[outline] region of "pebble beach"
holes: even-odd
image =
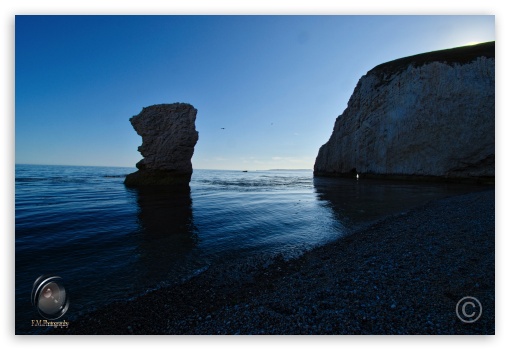
[[[259,261],[255,259],[241,263],[217,264],[177,286],[155,290],[132,300],[114,303],[71,321],[68,328],[51,330],[51,334],[360,334],[495,334],[495,190],[491,189],[438,200],[383,219],[336,241],[309,251],[296,259],[288,260],[278,257],[271,261]],[[459,319],[458,303],[466,296],[475,297],[483,307],[479,319]]]

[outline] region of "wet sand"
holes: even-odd
[[[434,201],[400,214],[388,217],[339,240],[310,251],[297,259],[286,261],[278,258],[270,262],[253,259],[239,264],[217,264],[195,277],[177,286],[154,291],[130,301],[114,303],[70,322],[69,328],[51,330],[52,334],[495,334],[495,193],[493,189]],[[456,313],[457,302],[468,295],[477,298],[482,305],[482,313],[479,319],[471,323],[461,322]],[[475,315],[465,320],[472,321],[479,311],[468,306],[464,313]]]

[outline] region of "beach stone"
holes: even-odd
[[[139,114],[132,117],[130,121],[135,130],[142,138],[142,144],[138,149],[144,158],[136,164],[138,171],[127,176],[124,183],[128,186],[163,185],[170,185],[182,183],[189,183],[193,171],[191,161],[198,138],[198,133],[195,128],[195,123],[197,111],[192,105],[184,103],[175,103],[173,104],[159,104],[143,108]]]
[[[314,167],[314,175],[318,176],[375,177],[409,178],[438,177],[445,179],[468,179],[493,181],[495,174],[495,41],[482,44],[426,53],[385,63],[375,67],[360,79],[343,113],[336,119],[331,137],[319,150]]]

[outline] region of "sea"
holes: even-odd
[[[480,188],[473,185],[403,182],[359,179],[314,178],[311,170],[272,170],[262,171],[194,170],[189,187],[179,190],[126,188],[123,183],[125,176],[137,169],[116,167],[15,165],[15,334],[44,334],[44,327],[33,327],[32,320],[42,319],[30,298],[34,282],[41,275],[59,276],[69,298],[69,309],[62,318],[71,322],[81,315],[116,301],[131,299],[156,289],[175,285],[206,271],[211,265],[238,262],[255,258],[261,261],[270,261],[277,256],[292,259],[313,248],[338,239],[387,216],[402,213],[432,200],[473,191]]]

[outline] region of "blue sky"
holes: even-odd
[[[495,16],[15,16],[15,163],[132,166],[142,158],[136,149],[142,142],[128,121],[130,117],[139,113],[143,107],[160,103],[188,102],[198,109],[196,126],[200,137],[192,161],[196,169],[233,169],[312,168],[319,148],[329,138],[336,117],[343,112],[359,78],[376,65],[393,59],[429,51],[461,46],[469,43],[495,40]]]

